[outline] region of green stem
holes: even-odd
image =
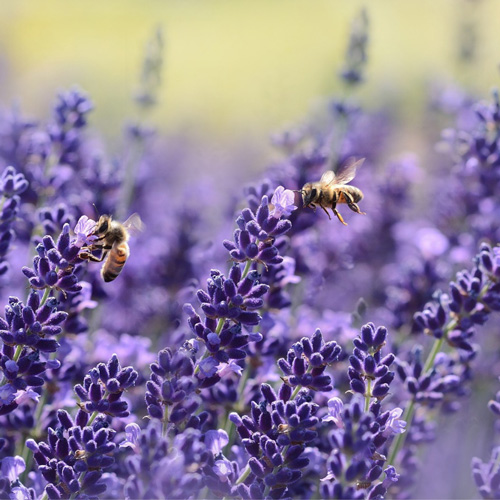
[[[425,373],[431,369],[434,365],[434,362],[437,355],[441,350],[444,342],[444,336],[439,339],[435,340],[431,350],[426,361],[423,369],[423,373]],[[454,327],[446,328],[446,333],[447,333]]]
[[[410,429],[416,410],[416,403],[413,398],[409,403],[403,415],[402,420],[406,422],[406,429],[404,433],[398,434],[391,445],[387,463],[389,465],[394,465],[397,455],[403,446]],[[434,343],[423,367],[423,373],[425,373],[432,369],[437,355],[442,349],[445,341],[448,337],[449,332],[456,328],[459,323],[461,317],[457,317],[457,318],[450,320],[443,329],[443,335],[440,339],[435,339]],[[478,295],[478,302],[481,302],[482,299],[487,292],[491,284],[491,280],[489,278]],[[466,316],[469,316],[474,311],[472,311]]]
[[[247,260],[241,278],[241,280],[245,278],[249,272],[252,264],[254,262],[251,260]],[[257,242],[255,243],[258,243],[258,239]]]
[[[365,409],[364,407],[365,412],[368,412],[369,410],[372,394],[371,393],[371,388],[372,382],[371,378],[367,378],[367,387],[365,397]]]
[[[238,485],[244,482],[248,477],[251,472],[251,470],[249,466],[247,465],[243,472],[237,480],[236,483],[236,485]]]
[[[16,348],[16,350],[13,357],[13,361],[17,362],[18,361],[23,349],[23,345],[18,345]]]
[[[412,399],[406,409],[402,418],[407,423],[405,432],[398,434],[392,443],[387,461],[387,465],[394,465],[395,460],[398,453],[402,447],[406,439],[407,434],[411,425],[415,413],[416,407],[415,400]]]
[[[47,300],[49,296],[52,289],[50,288],[46,288],[44,291],[44,293],[41,300],[40,305],[39,307],[43,306]],[[56,273],[58,269],[59,268],[56,268]]]
[[[387,463],[393,465],[397,455],[403,446],[404,444],[414,417],[416,409],[416,404],[414,399],[412,399],[405,410],[402,418],[406,423],[406,428],[405,432],[398,434],[391,445]],[[445,328],[443,337],[439,339],[435,339],[434,343],[424,365],[423,372],[424,374],[433,367],[436,356],[441,350],[445,339],[448,332],[452,330],[456,325],[456,321],[452,320]]]
[[[98,415],[99,413],[98,411],[94,411],[89,420],[86,426],[90,426]],[[103,399],[105,399],[106,396],[105,395]]]
[[[165,437],[167,432],[168,427],[169,411],[169,406],[167,405],[165,405],[164,414],[162,422],[162,436]]]

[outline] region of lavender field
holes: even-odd
[[[131,122],[123,115],[123,136],[118,140],[91,124],[95,106],[92,95],[79,82],[44,97],[51,111],[35,118],[7,101],[0,109],[0,298],[5,306],[0,318],[0,499],[324,499],[500,498],[500,183],[500,97],[493,80],[488,91],[448,78],[428,78],[418,115],[422,124],[417,138],[411,113],[397,112],[402,100],[388,94],[368,104],[359,98],[361,89],[370,87],[371,10],[359,9],[349,24],[342,60],[331,70],[337,90],[313,103],[312,110],[295,125],[262,133],[259,152],[254,139],[224,146],[224,154],[204,157],[206,144],[188,130],[164,131],[148,118],[161,104],[159,95],[168,78],[164,31],[156,29],[147,42],[133,102],[138,118]],[[480,50],[473,24],[465,24],[454,49],[458,66],[471,75]]]

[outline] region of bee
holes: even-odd
[[[92,234],[98,238],[91,245],[86,253],[80,254],[81,257],[98,262],[104,261],[101,270],[101,276],[105,282],[113,281],[121,272],[130,254],[128,242],[130,234],[144,229],[144,225],[139,215],[134,212],[125,222],[121,223],[112,219],[110,215],[101,215]],[[97,250],[101,250],[101,256],[94,256],[91,252]]]
[[[332,171],[328,171],[324,173],[319,181],[305,184],[301,190],[304,207],[311,207],[315,210],[318,204],[326,213],[331,221],[331,217],[326,208],[331,208],[342,224],[347,225],[335,206],[339,203],[346,203],[350,209],[359,214],[364,214],[356,204],[363,199],[363,194],[361,190],[355,186],[345,185],[355,177],[357,167],[361,166],[365,159],[360,160],[348,163],[340,172],[336,174]]]

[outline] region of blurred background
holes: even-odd
[[[24,113],[39,117],[48,115],[55,93],[76,84],[89,93],[96,107],[90,122],[112,139],[120,133],[124,120],[134,117],[135,109],[131,96],[136,92],[146,44],[157,28],[162,28],[164,43],[164,67],[157,105],[149,118],[163,132],[189,131],[217,144],[243,140],[264,143],[268,134],[303,119],[323,98],[342,91],[338,73],[344,58],[351,21],[364,4],[368,8],[370,41],[365,85],[361,86],[357,97],[365,108],[387,103],[406,118],[410,127],[418,124],[418,113],[425,98],[425,86],[430,79],[441,78],[464,83],[484,93],[498,81],[500,34],[497,23],[500,13],[500,4],[494,1],[436,0],[405,1],[387,0],[377,2],[376,7],[357,0],[276,0],[144,1],[120,0],[67,2],[63,0],[43,2],[18,0],[0,3],[0,102],[4,107],[17,100]]]
[[[325,107],[333,96],[355,100],[368,113],[383,109],[396,124],[389,138],[369,137],[384,146],[380,154],[374,152],[372,162],[387,175],[387,160],[405,151],[417,151],[424,172],[440,165],[428,160],[442,128],[451,122],[429,126],[428,108],[433,85],[464,87],[473,94],[488,97],[491,88],[499,84],[500,42],[500,2],[493,0],[381,0],[374,2],[327,0],[197,0],[140,1],[124,0],[48,1],[19,0],[0,2],[0,108],[19,106],[23,115],[43,120],[49,118],[57,93],[77,85],[89,95],[95,107],[89,118],[91,130],[105,139],[106,148],[133,168],[134,161],[123,140],[124,124],[133,121],[156,128],[160,146],[151,168],[160,182],[144,182],[151,171],[145,168],[135,177],[127,170],[126,178],[137,181],[143,216],[149,229],[148,244],[140,246],[145,258],[132,260],[120,282],[134,285],[110,290],[119,304],[143,279],[144,262],[162,261],[165,276],[173,276],[170,293],[178,292],[176,279],[187,273],[178,261],[191,258],[201,267],[191,274],[204,277],[213,265],[203,247],[191,246],[199,253],[186,257],[186,242],[180,237],[178,260],[162,257],[176,255],[174,236],[179,233],[189,241],[192,214],[176,222],[174,196],[179,207],[184,205],[186,191],[178,187],[189,173],[193,180],[200,170],[213,183],[201,182],[187,204],[200,219],[196,235],[204,243],[210,235],[216,247],[233,232],[235,205],[242,200],[242,182],[253,181],[273,158],[270,135],[306,121],[308,116]],[[459,414],[440,436],[439,453],[428,452],[423,461],[444,477],[428,492],[423,481],[419,498],[440,494],[444,498],[469,498],[476,492],[468,476],[458,481],[456,471],[468,471],[471,453],[449,455],[466,425],[469,429],[467,448],[489,448],[491,435],[478,430],[485,426],[483,414],[479,419],[470,411]],[[365,6],[368,22],[368,62],[363,72],[364,84],[348,88],[339,75],[344,63],[352,22]],[[145,56],[156,51],[162,61],[160,82],[153,82],[156,105],[139,107],[134,99],[144,90],[140,83]],[[364,267],[357,265],[359,280],[351,280],[351,262],[345,265],[346,303],[334,304],[339,310],[350,311],[368,281],[369,264],[375,268],[373,283],[380,279],[371,258]],[[350,256],[371,228],[370,219],[356,216],[349,228],[353,243],[340,246],[340,256]],[[153,300],[148,289],[142,313],[147,318],[157,304],[160,311],[168,300],[162,285]],[[218,223],[219,232],[202,228],[208,218],[226,213]],[[369,212],[382,220],[389,201],[384,199]],[[357,178],[360,187],[372,186],[369,169],[365,168]],[[424,207],[433,193],[425,179],[417,189],[428,194],[419,204]],[[412,226],[399,237],[404,245],[418,226]],[[488,389],[481,395],[480,408],[494,392]],[[410,160],[394,166],[393,173],[402,172]],[[326,249],[336,248],[329,238],[320,238]],[[440,166],[442,177],[447,179],[449,163]],[[164,276],[152,265],[147,276]],[[436,214],[436,220],[447,226],[444,214]],[[427,224],[428,212],[415,211]],[[408,184],[416,185],[407,165]],[[227,256],[225,252],[217,263],[225,267]],[[367,196],[367,203],[377,203],[376,196]],[[329,221],[321,214],[331,239]],[[123,191],[131,195],[133,187],[130,183]],[[96,313],[92,326],[102,320]],[[125,216],[129,207],[118,207]],[[374,132],[385,135],[382,126]],[[391,212],[400,215],[398,205]],[[436,251],[432,240],[428,247]]]

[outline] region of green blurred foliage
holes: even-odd
[[[364,5],[367,9],[370,25],[369,61],[366,84],[356,92],[366,106],[389,104],[407,117],[412,117],[424,102],[426,82],[433,78],[453,79],[485,93],[498,82],[500,1],[492,0],[376,0],[362,2],[355,0],[72,0],[4,0],[0,5],[0,102],[5,106],[17,98],[24,109],[34,116],[46,116],[56,91],[77,84],[90,94],[96,106],[93,122],[103,132],[111,135],[118,133],[124,120],[138,113],[131,96],[138,90],[143,53],[148,40],[158,25],[162,27],[165,41],[162,83],[157,105],[150,113],[150,119],[164,131],[187,129],[221,138],[270,132],[300,120],[323,98],[343,90],[337,77],[345,52],[351,20]]]

